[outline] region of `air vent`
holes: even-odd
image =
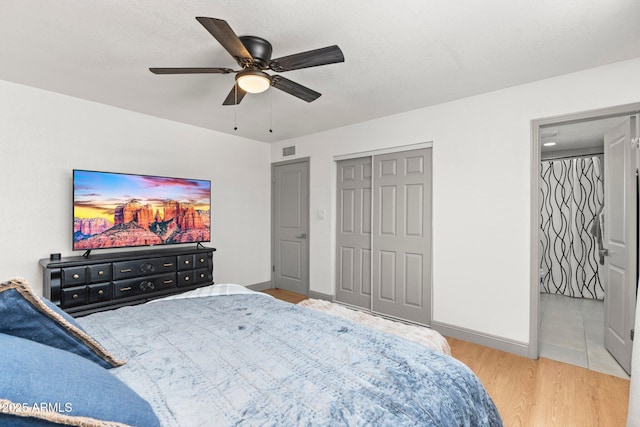
[[[285,147],[282,149],[282,153],[283,157],[288,156],[295,155],[295,146],[288,146],[290,147]]]

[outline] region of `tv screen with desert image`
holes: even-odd
[[[81,170],[73,170],[73,250],[83,250],[207,242],[211,240],[210,210],[211,206],[211,181],[204,180]]]

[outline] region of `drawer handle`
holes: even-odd
[[[104,275],[104,271],[100,270],[98,273],[99,276],[103,276]]]
[[[190,263],[190,261],[188,260],[186,260],[184,261],[185,265],[189,265]]]
[[[100,289],[98,292],[99,295],[103,295],[104,294],[104,290]]]
[[[203,274],[202,272],[200,275],[200,278],[204,278],[205,276],[204,272]]]
[[[165,284],[169,284],[173,283],[173,280],[164,280],[163,283]]]
[[[203,263],[205,262],[205,259],[201,258],[200,257],[200,262]]]
[[[79,275],[78,274],[74,274],[72,277],[74,278],[72,279],[78,279],[79,277]]]
[[[164,267],[172,267],[173,265],[173,263],[164,263]]]
[[[121,293],[122,292],[127,291],[129,291],[133,288],[129,287],[123,287],[125,288],[120,288]]]
[[[132,269],[128,268],[130,269],[121,269],[120,272],[123,273],[127,273],[132,271]]]
[[[190,279],[190,277],[189,276],[185,276],[184,280],[187,281],[191,280]]]
[[[77,294],[73,294],[72,297],[74,299],[78,299],[79,297],[80,296],[76,293]]]

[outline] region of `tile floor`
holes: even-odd
[[[540,356],[615,376],[628,379],[629,377],[608,352],[604,347],[604,302],[595,300],[575,298],[560,295],[540,293],[540,316],[541,320],[540,335]]]

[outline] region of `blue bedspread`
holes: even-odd
[[[502,426],[497,410],[478,379],[466,366],[452,358],[413,342],[375,331],[347,320],[277,300],[263,294],[208,297],[162,301],[95,314],[78,319],[86,331],[128,364],[111,371],[149,401],[164,426],[170,426],[385,426]]]

